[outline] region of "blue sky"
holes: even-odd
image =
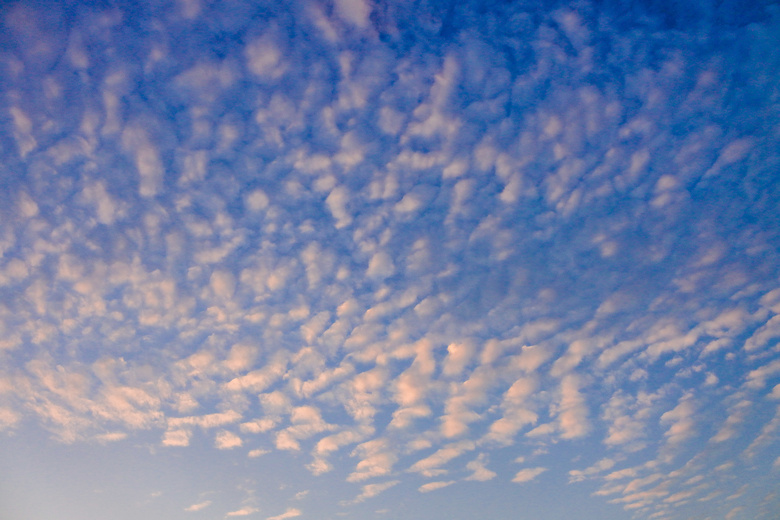
[[[780,510],[780,179],[780,7],[772,2],[507,2],[275,2],[156,0],[147,2],[16,2],[0,8],[0,517],[12,519],[412,519],[773,519]]]

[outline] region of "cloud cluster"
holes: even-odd
[[[449,10],[428,1],[413,10],[380,2],[341,0],[277,10],[258,4],[239,21],[218,5],[184,1],[175,8],[151,7],[146,19],[117,7],[82,8],[67,22],[19,4],[2,14],[12,45],[0,51],[4,75],[0,147],[4,184],[0,202],[0,431],[44,427],[61,442],[115,442],[153,431],[160,449],[186,449],[199,434],[226,457],[242,452],[253,459],[272,452],[303,464],[313,475],[340,474],[354,494],[333,499],[351,508],[409,482],[422,493],[499,480],[530,486],[553,479],[596,483],[595,495],[645,518],[685,518],[692,507],[760,511],[737,493],[739,482],[769,482],[777,472],[780,358],[780,223],[777,218],[778,100],[770,95],[780,71],[777,55],[778,10],[698,13],[640,7],[636,17],[588,1],[575,8],[465,3]],[[494,449],[524,458],[520,470],[495,463]],[[574,443],[587,447],[575,462],[555,458]],[[271,520],[303,516],[305,510],[290,506]],[[261,510],[248,504],[225,515],[252,516]],[[214,505],[208,499],[182,508],[191,513]]]

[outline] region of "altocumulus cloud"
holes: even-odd
[[[169,470],[192,486],[168,485],[160,498],[185,517],[203,510],[230,517],[285,511],[267,520],[318,515],[369,516],[378,510],[394,516],[452,518],[455,502],[464,514],[498,516],[523,504],[555,497],[566,511],[598,518],[772,517],[780,502],[772,491],[780,458],[780,248],[778,99],[780,11],[772,2],[657,2],[625,8],[617,3],[419,2],[414,5],[359,0],[219,3],[155,0],[141,5],[15,2],[2,10],[0,139],[0,429],[10,475],[62,471],[62,479],[84,490],[99,487],[89,476],[135,449],[127,478],[143,485]],[[137,516],[149,491],[139,484],[96,497]],[[23,466],[16,456],[38,443],[52,459]],[[101,450],[69,471],[70,449]],[[487,488],[498,498],[483,509],[479,496]],[[14,507],[46,507],[31,499]]]

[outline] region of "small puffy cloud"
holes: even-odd
[[[251,507],[247,506],[235,511],[232,511],[225,514],[229,517],[240,516],[246,516],[250,515],[259,511],[259,508]]]
[[[0,407],[0,431],[11,428],[17,424],[20,421],[21,417],[19,414],[10,408],[4,407]]]
[[[251,211],[256,212],[263,210],[267,208],[269,204],[269,199],[267,195],[262,189],[256,189],[246,195],[245,200],[245,204],[247,208]]]
[[[352,456],[358,456],[362,458],[357,464],[355,470],[347,477],[347,481],[352,482],[357,482],[378,476],[388,475],[391,471],[393,466],[397,460],[397,456],[391,448],[387,439],[382,438],[369,441],[360,445],[352,452]]]
[[[281,450],[298,451],[300,450],[300,444],[292,434],[289,430],[284,430],[276,434],[275,444],[276,448]]]
[[[661,417],[661,423],[670,424],[670,426],[664,434],[670,444],[677,444],[693,436],[695,432],[695,423],[694,419],[695,411],[695,404],[691,395],[686,395],[681,398],[677,406],[673,409],[664,413]]]
[[[412,472],[417,472],[422,474],[428,476],[440,473],[439,467],[443,465],[466,452],[474,449],[475,445],[472,441],[462,441],[449,444],[433,453],[432,455],[418,461],[408,469]]]
[[[99,223],[108,225],[113,223],[116,217],[117,209],[117,204],[108,193],[104,181],[100,181],[85,186],[82,193],[84,200],[94,205],[96,211],[97,219]]]
[[[447,348],[447,356],[444,361],[443,374],[449,376],[454,376],[458,375],[464,370],[466,365],[470,362],[476,351],[476,347],[473,342],[468,341],[450,343]]]
[[[134,122],[126,127],[122,133],[122,145],[126,152],[134,158],[136,168],[140,178],[139,193],[143,198],[154,197],[162,187],[163,173],[164,171],[159,151],[152,141],[143,125],[139,122]]]
[[[224,366],[232,372],[238,372],[247,370],[251,365],[257,355],[257,348],[251,345],[242,344],[232,346],[226,360],[224,362]]]
[[[341,18],[359,28],[363,29],[370,23],[369,18],[371,11],[371,6],[369,2],[365,0],[336,0],[335,5],[336,11]]]
[[[309,471],[315,476],[323,474],[328,472],[332,470],[333,466],[324,458],[315,456],[311,463],[306,466]]]
[[[245,47],[245,54],[248,69],[254,74],[262,78],[276,78],[283,72],[284,68],[281,62],[282,58],[282,54],[278,46],[268,34],[251,42]]]
[[[399,479],[391,481],[380,483],[363,485],[361,493],[353,500],[353,503],[359,503],[364,501],[369,498],[371,498],[400,483]]]
[[[248,457],[252,458],[256,458],[269,453],[271,452],[269,450],[261,449],[255,449],[250,451],[249,450]]]
[[[241,414],[233,410],[198,416],[176,417],[168,418],[168,425],[169,429],[176,429],[189,426],[197,426],[206,429],[236,422],[241,419]]]
[[[483,481],[491,480],[497,476],[496,472],[487,469],[485,465],[487,460],[486,454],[482,453],[477,458],[466,465],[467,469],[473,472],[466,480]]]
[[[541,467],[537,467],[533,468],[526,468],[519,471],[511,481],[517,483],[522,483],[532,481],[539,475],[547,470],[547,468]]]
[[[368,277],[376,279],[384,279],[392,275],[395,270],[395,266],[389,254],[383,251],[380,251],[373,255],[369,262],[367,273],[366,273]]]
[[[111,442],[117,442],[126,439],[128,435],[124,432],[111,432],[98,435],[94,438],[100,443],[105,444]],[[2,429],[2,410],[0,410],[0,429]]]
[[[299,509],[293,508],[288,508],[285,512],[279,515],[269,517],[265,520],[282,520],[299,516],[303,513]]]
[[[424,204],[424,202],[421,197],[414,193],[408,193],[396,204],[394,209],[399,213],[412,213],[420,209]]]
[[[242,440],[239,436],[234,433],[230,432],[226,430],[221,430],[216,436],[215,441],[215,445],[218,449],[222,450],[226,449],[230,449],[242,446]]]
[[[590,424],[587,417],[587,409],[584,397],[579,390],[580,382],[578,377],[573,375],[566,375],[561,382],[561,388],[560,413],[558,418],[561,431],[561,437],[565,439],[570,439],[584,436],[590,430]]]
[[[262,433],[268,431],[272,429],[276,426],[277,422],[276,420],[269,418],[262,418],[240,424],[240,428],[242,432],[257,434],[258,433]]]
[[[413,423],[415,419],[431,416],[432,414],[431,408],[426,405],[415,405],[417,406],[402,407],[393,412],[393,417],[389,427],[393,428],[404,429],[410,427]]]
[[[162,442],[163,446],[176,446],[181,447],[188,446],[189,444],[191,434],[188,430],[177,430],[167,431],[164,435]]]
[[[38,205],[27,193],[23,192],[19,196],[18,206],[20,215],[26,218],[31,218],[37,215],[39,211]]]
[[[235,277],[229,272],[221,270],[217,270],[212,273],[210,280],[211,287],[217,297],[221,299],[229,299],[233,295],[235,288]]]
[[[184,509],[185,511],[190,512],[194,512],[199,511],[206,508],[212,504],[212,501],[208,500],[206,501],[200,502],[192,505]]]
[[[434,481],[436,482],[431,482],[423,485],[418,488],[418,491],[422,493],[426,493],[446,487],[451,485],[455,483],[455,481]]]
[[[326,205],[336,221],[336,228],[342,228],[348,226],[352,221],[352,217],[346,208],[350,198],[348,190],[342,186],[336,186],[330,193],[326,199]]]
[[[577,482],[582,481],[594,475],[610,469],[615,466],[615,461],[609,458],[605,458],[600,460],[593,465],[583,470],[569,470],[570,482]]]

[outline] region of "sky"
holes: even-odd
[[[398,519],[467,520],[777,519],[780,507],[780,5],[766,1],[379,1],[36,0],[3,4],[0,13],[0,520]]]

